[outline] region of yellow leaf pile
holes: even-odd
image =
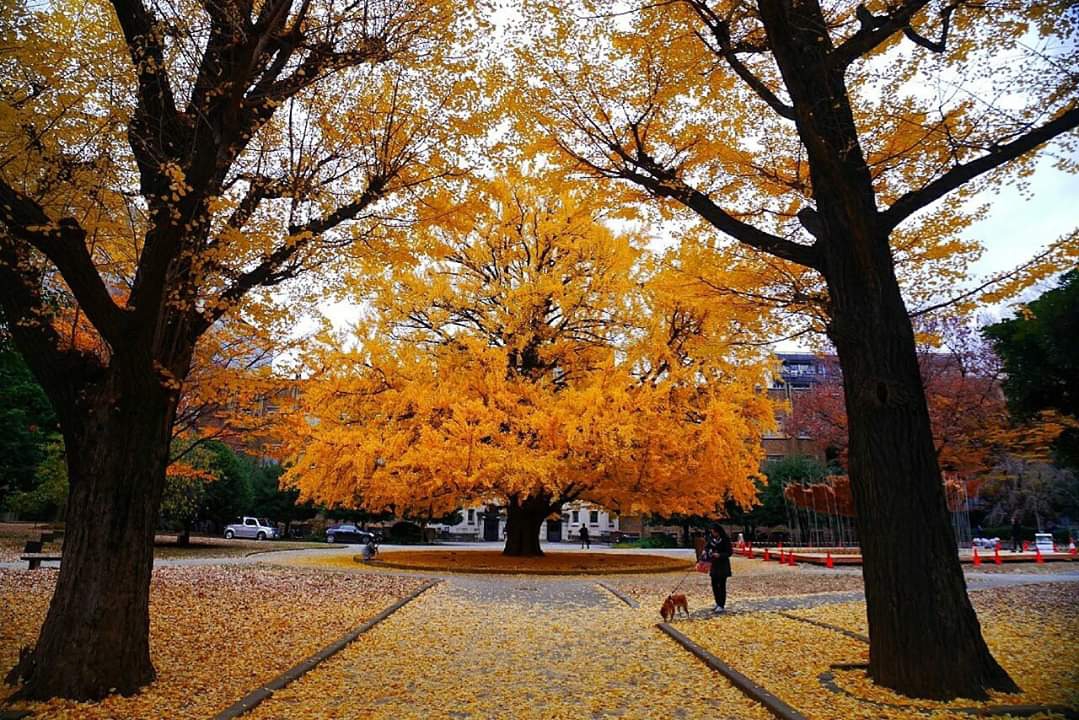
[[[817,678],[834,663],[868,662],[868,645],[825,628],[819,628],[771,613],[735,615],[712,621],[681,624],[680,628],[697,642],[812,719],[927,717],[914,708],[931,708],[930,718],[968,718],[954,709],[1007,704],[1060,704],[1079,707],[1079,657],[1070,638],[1079,637],[1079,608],[1074,601],[1077,584],[1054,584],[1039,586],[1025,586],[972,593],[985,638],[994,656],[1024,690],[1020,695],[991,692],[991,700],[983,703],[962,698],[948,703],[909,698],[872,684],[862,670],[840,670],[835,673],[836,683],[857,698],[828,691]],[[795,614],[866,634],[865,603],[849,603],[796,611]],[[872,702],[903,707],[883,707]]]
[[[209,566],[156,569],[151,586],[151,652],[158,676],[156,681],[132,697],[111,696],[98,703],[79,703],[63,700],[17,705],[33,711],[35,718],[81,718],[86,719],[159,718],[204,720],[334,640],[421,584],[411,578],[334,573],[318,573],[286,568]],[[0,668],[14,665],[20,647],[34,643],[55,583],[56,572],[0,570]],[[14,688],[0,685],[0,700],[12,693]]]

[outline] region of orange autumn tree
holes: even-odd
[[[1023,181],[1043,144],[1061,148],[1062,165],[1069,170],[1079,118],[1074,68],[1079,61],[1075,7],[1066,2],[989,4],[959,0],[754,0],[680,0],[645,2],[528,2],[516,71],[529,80],[518,104],[534,109],[532,137],[573,171],[608,180],[611,193],[631,195],[673,217],[689,216],[800,280],[819,298],[819,327],[826,332],[842,366],[849,441],[849,470],[857,509],[870,634],[869,677],[884,686],[918,698],[987,697],[989,690],[1016,691],[1017,685],[989,652],[970,602],[948,516],[910,319],[911,296],[901,284],[902,255],[912,236],[924,238],[930,258],[954,254],[954,240],[982,211],[973,195],[1002,181]],[[1041,274],[1054,271],[1053,260],[1044,261]]]
[[[152,548],[177,410],[201,338],[230,314],[264,327],[293,314],[302,301],[321,298],[322,290],[352,257],[408,241],[397,229],[417,196],[454,170],[477,105],[469,45],[477,24],[470,4],[438,0],[373,0],[343,4],[325,0],[177,0],[99,0],[40,3],[4,0],[0,24],[0,305],[13,339],[56,410],[65,440],[70,485],[63,564],[40,636],[15,671],[27,697],[93,699],[115,692],[132,693],[155,678],[149,643],[149,590]],[[71,345],[51,322],[57,308],[77,308],[95,342]]]
[[[932,425],[934,445],[942,471],[960,474],[965,481],[973,481],[993,467],[999,455],[997,433],[1011,422],[1000,385],[1002,373],[999,361],[987,343],[980,338],[964,316],[920,317],[916,324],[918,332],[918,361]],[[811,437],[823,451],[834,453],[840,462],[846,462],[848,432],[841,373],[835,358],[825,360],[836,366],[826,375],[826,380],[792,397],[792,407],[784,422],[786,432],[791,435]]]
[[[468,201],[423,235],[423,253],[414,269],[392,269],[372,291],[372,317],[357,347],[347,353],[328,345],[303,393],[302,409],[291,429],[296,458],[287,475],[307,496],[327,503],[358,504],[370,510],[438,514],[471,502],[496,501],[508,507],[505,555],[540,555],[539,534],[542,522],[566,502],[585,499],[622,512],[659,511],[716,516],[727,499],[746,506],[755,500],[753,481],[762,458],[760,434],[773,423],[773,408],[762,392],[764,366],[758,352],[736,344],[763,321],[736,304],[702,307],[669,272],[662,271],[635,234],[612,230],[613,215],[603,192],[554,177],[512,175],[479,185]]]

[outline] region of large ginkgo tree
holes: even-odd
[[[303,403],[288,434],[295,460],[287,475],[309,496],[327,502],[430,517],[472,503],[493,502],[507,507],[506,555],[539,555],[541,523],[568,502],[587,499],[621,513],[663,512],[718,516],[729,499],[746,507],[756,499],[753,481],[762,459],[761,434],[774,425],[774,409],[763,391],[766,360],[753,343],[768,315],[736,297],[726,304],[697,302],[694,286],[648,252],[634,233],[615,231],[617,216],[602,189],[569,181],[559,174],[522,175],[508,171],[496,180],[474,182],[467,197],[425,230],[414,266],[397,265],[372,286],[367,319],[358,345],[348,350],[333,341],[309,358],[312,374],[303,384]]]

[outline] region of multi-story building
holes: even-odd
[[[786,419],[802,395],[821,383],[834,380],[839,369],[835,357],[806,353],[776,353],[780,364],[778,373],[771,376],[768,389],[769,398],[785,403],[777,413],[777,429],[764,434],[762,440],[767,460],[775,460],[794,455],[814,456],[823,459],[822,450],[807,434],[789,435],[784,428]]]

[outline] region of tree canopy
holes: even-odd
[[[1056,287],[1046,291],[1034,300],[1021,306],[1014,317],[986,327],[984,333],[1002,359],[1005,373],[1003,384],[1010,408],[1019,418],[1030,419],[1047,410],[1059,413],[1067,426],[1054,444],[1062,462],[1079,471],[1079,430],[1074,426],[1079,417],[1079,292],[1079,270],[1073,269],[1060,277]]]
[[[759,434],[773,423],[773,408],[761,390],[765,366],[760,349],[741,344],[760,323],[759,315],[740,302],[702,304],[629,233],[612,230],[610,207],[603,192],[556,177],[509,175],[477,185],[473,194],[443,222],[427,227],[417,265],[390,269],[373,285],[372,312],[362,342],[352,353],[318,356],[318,374],[305,384],[303,407],[290,431],[296,456],[288,475],[309,495],[327,503],[357,503],[374,510],[446,512],[466,502],[542,500],[541,519],[565,502],[585,498],[622,513],[657,511],[714,515],[728,498],[748,506],[761,456]]]

